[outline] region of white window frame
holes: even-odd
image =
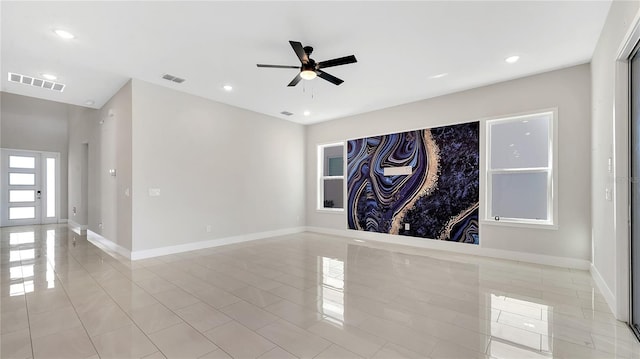
[[[340,213],[344,212],[344,206],[346,205],[345,182],[346,161],[345,150],[346,142],[336,142],[335,143],[321,144],[317,146],[317,209],[318,212]],[[324,176],[324,150],[328,147],[335,147],[338,146],[342,146],[343,150],[343,176]],[[324,180],[343,180],[343,208],[324,208]]]
[[[490,225],[524,227],[554,229],[558,229],[558,159],[557,130],[558,112],[557,108],[552,108],[486,119],[483,128],[485,142],[484,149],[484,163],[482,167],[483,171],[484,189],[480,203],[484,202],[481,223]],[[491,125],[500,122],[520,121],[528,118],[551,114],[551,118],[549,126],[549,167],[491,169]],[[491,214],[492,202],[492,173],[534,173],[547,172],[547,208],[548,220],[542,220],[500,217],[498,221]]]

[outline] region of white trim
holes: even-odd
[[[268,238],[292,234],[304,232],[306,227],[294,227],[284,229],[262,232],[244,234],[235,236],[202,241],[193,242],[177,245],[156,248],[150,249],[133,251],[130,256],[131,260],[137,260],[173,254],[208,248],[231,244],[244,242]]]
[[[587,260],[553,256],[488,248],[484,248],[479,246],[470,244],[466,245],[462,243],[417,238],[413,237],[393,235],[382,233],[371,232],[352,230],[342,230],[317,227],[305,227],[308,232],[319,233],[364,240],[368,240],[404,246],[408,246],[436,250],[441,250],[458,253],[488,257],[560,267],[584,270],[589,270],[591,263]]]
[[[616,313],[616,299],[612,291],[607,285],[605,281],[595,266],[592,263],[589,268],[589,271],[597,286],[613,313]]]
[[[130,260],[132,253],[127,249],[90,230],[87,230],[87,240],[98,247],[104,251],[108,254],[113,255],[112,251]]]
[[[316,209],[316,212],[321,213],[342,214],[345,212],[344,208],[322,208],[320,209]]]
[[[58,224],[66,224],[68,223],[68,219],[58,219],[57,225]]]
[[[627,322],[631,322],[631,282],[630,219],[630,207],[629,192],[630,160],[629,156],[630,148],[629,134],[630,112],[630,103],[629,58],[636,45],[640,40],[640,10],[638,10],[619,46],[616,55],[614,79],[614,89],[613,127],[614,133],[613,144],[614,180],[613,187],[614,199],[614,230],[616,251],[615,266],[615,300],[608,302],[616,318]]]
[[[73,231],[77,233],[80,232],[86,232],[88,228],[88,226],[86,225],[82,225],[72,220],[65,220],[68,225]]]
[[[330,210],[337,209],[344,211],[344,203],[346,203],[346,183],[345,179],[346,167],[346,142],[334,142],[336,143],[320,144],[316,145],[317,151],[317,197],[316,210],[320,211],[328,209],[324,207],[324,180],[343,180],[343,208],[330,208]],[[324,176],[325,170],[325,149],[329,147],[342,147],[343,169],[343,176]],[[337,158],[336,156],[331,158]]]
[[[514,220],[506,218],[500,218],[498,221],[490,219],[480,219],[480,224],[484,225],[499,226],[514,227],[539,229],[556,230],[560,227],[555,224],[549,224],[546,220],[542,223],[537,223],[533,221],[519,220]]]
[[[480,152],[481,171],[480,180],[480,203],[482,203],[479,218],[486,225],[503,225],[516,227],[558,229],[559,202],[557,189],[558,185],[558,125],[558,108],[547,108],[516,114],[486,118],[480,120],[481,135]],[[490,128],[493,124],[519,121],[529,118],[547,117],[551,115],[548,126],[549,135],[548,154],[549,158],[548,167],[528,168],[509,168],[491,169],[491,132]],[[508,218],[502,223],[492,220],[491,207],[492,173],[539,173],[548,173],[547,192],[547,212],[549,219],[544,221],[522,220],[514,218]]]

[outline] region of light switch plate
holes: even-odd
[[[160,190],[159,188],[149,188],[148,192],[150,197],[160,196],[161,191]]]

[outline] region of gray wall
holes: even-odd
[[[0,102],[0,122],[1,126],[0,135],[0,147],[6,148],[60,153],[60,184],[59,213],[58,218],[63,220],[68,218],[67,205],[68,185],[67,174],[68,152],[67,147],[68,139],[67,122],[69,109],[76,108],[76,106],[11,94],[2,92]]]
[[[306,130],[307,142],[306,172],[307,184],[307,226],[325,229],[342,230],[346,228],[346,213],[327,213],[316,210],[316,145],[344,140],[471,121],[485,118],[558,107],[559,116],[558,124],[559,162],[559,217],[557,230],[509,227],[484,224],[480,226],[480,247],[485,248],[574,259],[586,264],[591,258],[590,223],[590,74],[589,65],[580,65],[564,69],[386,109],[308,126]],[[438,248],[462,248],[469,251],[475,250],[469,245],[452,243],[453,247],[448,244],[404,237],[404,243],[434,246]]]
[[[600,288],[619,319],[626,320],[628,292],[628,238],[626,217],[628,200],[626,188],[628,183],[627,162],[627,118],[623,114],[627,99],[615,97],[624,93],[619,89],[627,87],[627,80],[620,74],[626,64],[616,63],[618,52],[633,24],[633,20],[640,10],[640,1],[613,1],[610,11],[593,56],[591,67],[592,81],[592,169],[591,173],[592,183],[591,189],[593,228],[593,265],[596,271],[596,278],[603,280],[605,288]],[[614,163],[613,171],[608,171],[610,157]],[[611,193],[611,201],[604,196],[607,190]]]
[[[68,153],[68,165],[69,169],[68,176],[69,189],[68,194],[68,210],[70,223],[82,226],[86,229],[88,224],[89,202],[88,200],[89,196],[88,183],[82,183],[89,180],[82,177],[90,173],[90,166],[92,162],[84,159],[85,156],[83,147],[86,143],[90,152],[96,150],[96,137],[98,122],[98,111],[93,109],[79,107],[69,111],[69,123],[68,132],[69,136]],[[74,207],[76,208],[76,213],[72,212]]]
[[[69,176],[70,180],[69,197],[69,212],[75,206],[78,213],[71,218],[76,224],[88,226],[87,228],[124,249],[123,254],[132,249],[131,227],[132,229],[131,197],[126,195],[131,186],[131,115],[132,99],[131,82],[127,82],[100,110],[81,108],[69,114]],[[88,146],[88,158],[84,158],[84,145]],[[109,169],[116,169],[116,176],[110,176]],[[87,178],[83,178],[83,170],[88,174]],[[87,193],[83,194],[85,188]]]
[[[122,247],[128,250],[132,250],[132,230],[131,193],[127,197],[126,190],[131,188],[132,169],[131,162],[132,94],[132,86],[130,80],[99,110],[98,117],[99,122],[96,130],[94,151],[90,143],[89,159],[90,164],[89,185],[89,201],[90,205],[89,216],[89,229],[99,234]],[[116,169],[116,176],[112,176],[108,171],[112,169]]]
[[[133,251],[139,251],[200,241],[303,226],[305,222],[304,213],[304,127],[300,125],[133,79]],[[160,189],[160,196],[149,196],[149,189]]]

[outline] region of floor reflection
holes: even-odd
[[[500,295],[490,294],[492,310],[499,311],[495,321],[491,322],[491,343],[487,354],[496,358],[512,358],[516,357],[537,358],[548,358],[553,357],[550,346],[553,341],[553,332],[551,322],[553,308],[543,304]]]
[[[344,262],[334,258],[320,257],[321,275],[319,290],[320,294],[319,309],[326,321],[342,326],[344,322]]]
[[[56,287],[56,229],[47,229],[37,233],[33,230],[28,230],[10,229],[8,245],[10,282],[8,288],[9,296],[18,296],[33,292],[37,286],[41,286],[47,289],[52,289]],[[41,247],[44,247],[44,256],[38,259],[37,255],[40,251]],[[39,273],[35,268],[45,268],[44,273]],[[39,243],[35,242],[37,238],[45,239]]]
[[[163,337],[155,333],[183,328],[212,348],[223,346],[238,357],[243,357],[243,350],[260,348],[264,340],[300,357],[423,358],[581,358],[640,357],[640,345],[625,324],[615,320],[587,272],[367,242],[309,233],[223,246],[132,262],[96,246],[83,235],[76,234],[63,225],[0,228],[0,283],[2,318],[0,357],[9,357],[6,347],[25,351],[16,357],[39,357],[33,353],[48,334],[75,341],[82,337],[88,350],[77,357],[111,356],[97,344],[102,334],[122,328],[122,339],[131,336],[123,328],[138,328],[138,340],[149,340],[144,355],[162,351]],[[247,339],[234,346],[224,338],[235,338],[239,332]],[[19,345],[7,340],[17,333],[27,338]],[[123,351],[118,357],[130,357],[130,348],[117,346]],[[55,349],[74,350],[74,346],[55,345]],[[71,352],[57,357],[76,357]]]

